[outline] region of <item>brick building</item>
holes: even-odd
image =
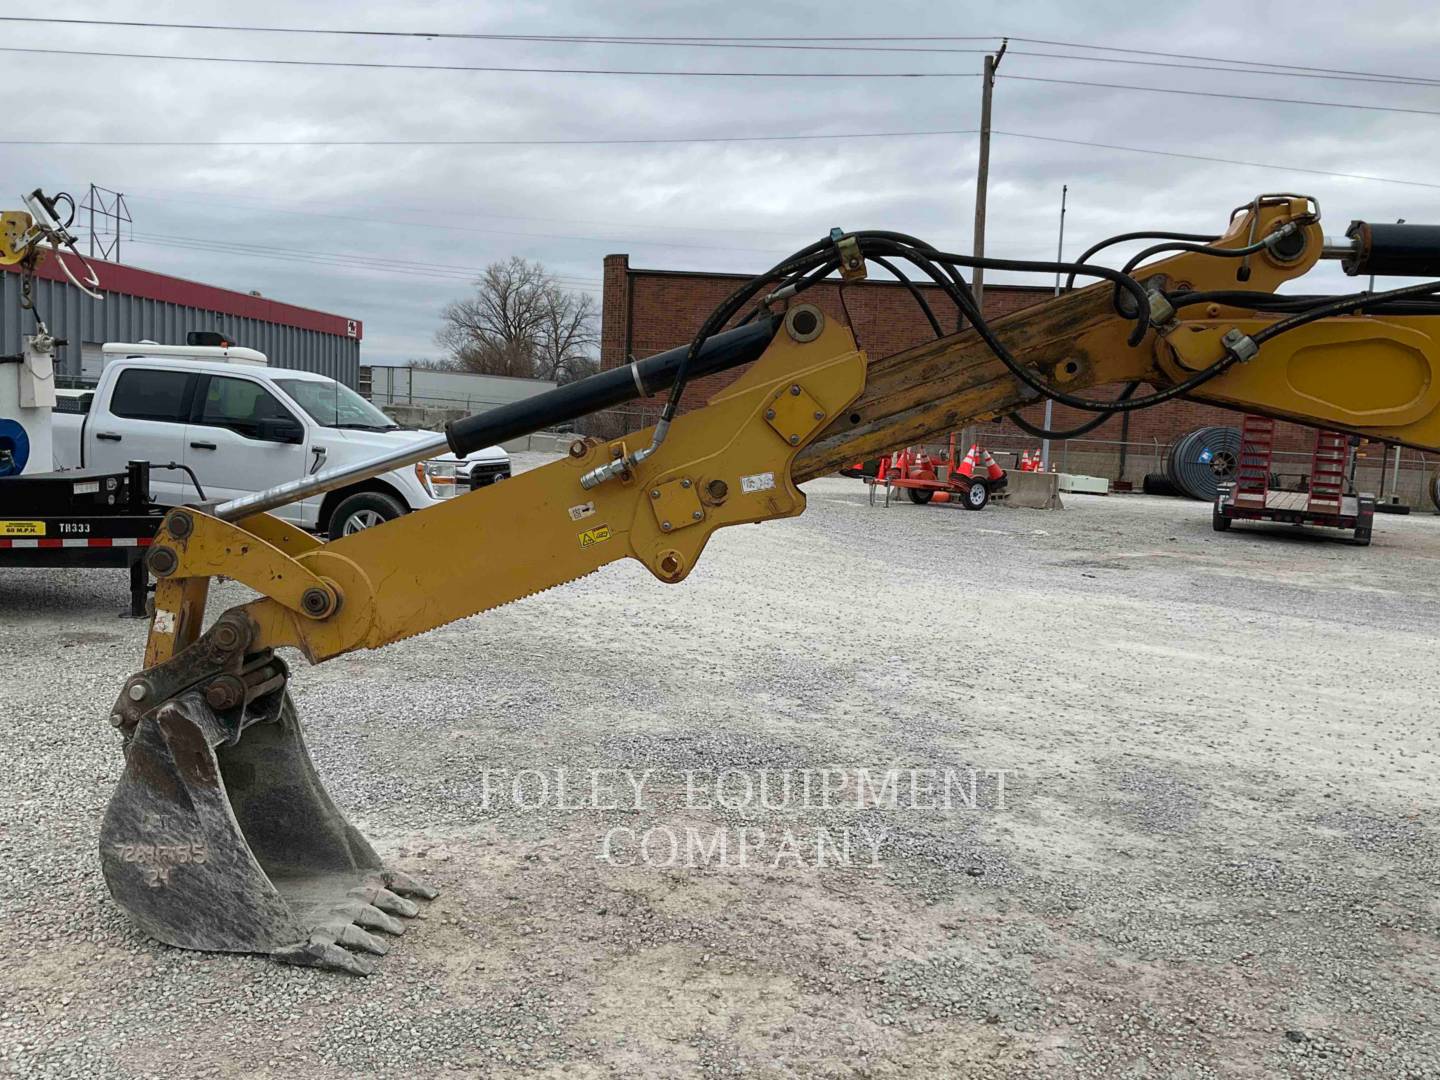
[[[687,343],[705,317],[746,279],[746,275],[631,268],[627,254],[613,254],[604,259],[601,350],[601,368],[609,368]],[[1139,487],[1145,473],[1162,470],[1165,448],[1180,435],[1204,425],[1240,426],[1240,412],[1184,400],[1113,417],[1081,439],[1052,443],[1052,461],[1062,469],[1127,481]],[[845,289],[845,310],[841,309],[839,286],[820,283],[804,295],[833,318],[848,319],[861,346],[873,356],[885,356],[930,339],[934,333],[905,287],[896,281],[872,280]],[[1314,431],[1297,425],[1279,424],[1275,471],[1292,475],[1307,472]],[[991,319],[1043,301],[1054,294],[1051,287],[987,284],[984,290],[984,310]],[[1014,451],[1039,445],[1007,419],[972,426],[973,435],[996,451]],[[1425,465],[1420,455],[1406,451],[1399,491],[1419,506]],[[693,408],[737,376],[737,371],[697,379],[686,392],[686,405]],[[942,290],[933,286],[919,286],[946,331],[957,329],[957,314]],[[1379,490],[1381,449],[1374,446],[1361,462],[1356,484],[1364,490]],[[1056,405],[1052,423],[1057,430],[1075,426],[1093,415]],[[1027,408],[1021,415],[1037,426],[1043,422],[1044,404]],[[653,421],[653,408],[635,412],[635,420]]]

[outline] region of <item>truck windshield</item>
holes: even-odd
[[[371,430],[392,430],[399,426],[382,412],[351,389],[332,380],[275,379],[275,383],[317,423],[325,427]]]

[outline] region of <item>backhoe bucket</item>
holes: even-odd
[[[144,931],[166,944],[195,950],[264,953],[282,961],[369,975],[375,965],[368,955],[387,952],[386,939],[370,931],[399,934],[419,909],[407,896],[431,899],[435,891],[398,872],[386,870],[371,846],[335,807],[313,769],[288,692],[281,690],[248,705],[245,725],[227,724],[197,690],[183,693],[142,716],[127,746],[124,773],[107,809],[101,831],[102,868],[112,895]],[[257,720],[249,713],[258,708],[265,714]]]

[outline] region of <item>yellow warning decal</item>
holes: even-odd
[[[2,520],[0,524],[0,536],[19,537],[36,537],[45,535],[46,529],[46,523],[41,521]]]
[[[611,539],[611,531],[608,525],[602,525],[579,533],[580,547],[587,548]]]

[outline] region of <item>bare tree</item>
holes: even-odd
[[[594,299],[589,293],[567,293],[556,288],[547,307],[540,340],[537,376],[563,384],[592,374],[599,367],[594,355],[599,346]]]
[[[480,373],[567,381],[594,368],[592,354],[598,343],[593,297],[564,291],[541,264],[513,256],[509,261],[490,264],[475,285],[474,296],[445,305],[436,342],[448,352],[455,368]]]

